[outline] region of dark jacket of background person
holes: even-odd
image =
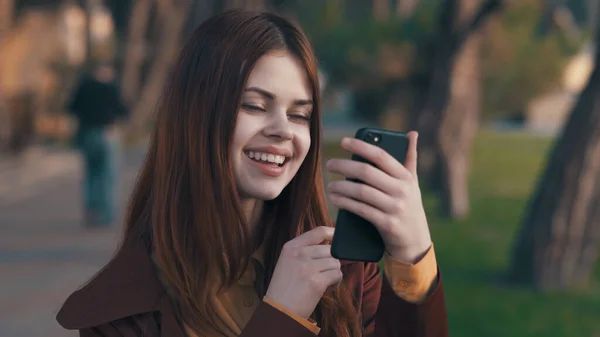
[[[90,76],[86,76],[81,81],[78,86],[68,107],[70,112],[79,122],[79,129],[89,127],[103,127],[114,124],[118,120],[127,116],[128,112],[121,99],[118,91],[118,87],[112,83],[103,83]]]

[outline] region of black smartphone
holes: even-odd
[[[378,262],[383,256],[385,249],[383,240],[375,226],[368,221],[357,215],[346,210],[340,209],[337,216],[336,223],[336,228],[331,246],[331,253],[334,258],[341,260],[346,260],[372,262]],[[377,146],[383,149],[401,163],[404,164],[409,142],[407,135],[405,133],[375,128],[361,128],[356,132],[355,137],[356,138]],[[351,159],[373,165],[374,164],[357,155],[352,155]],[[360,182],[354,178],[348,180]]]

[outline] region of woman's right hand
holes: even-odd
[[[343,276],[341,270],[339,261],[331,256],[331,246],[322,242],[331,241],[335,228],[322,226],[313,229],[287,242],[283,247],[266,294],[267,298],[278,303],[293,312],[304,318],[308,318],[312,313],[328,287],[340,282]]]

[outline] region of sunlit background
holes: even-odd
[[[77,336],[59,327],[54,318],[63,300],[108,261],[120,237],[120,220],[108,229],[92,230],[83,226],[81,157],[73,141],[77,123],[65,109],[81,76],[100,63],[114,63],[119,90],[131,115],[121,126],[124,157],[119,168],[120,208],[121,217],[146,147],[156,101],[180,47],[199,23],[227,8],[272,9],[296,19],[306,29],[319,59],[324,105],[325,157],[349,156],[339,148],[338,141],[362,126],[376,126],[402,131],[419,130],[419,175],[445,288],[451,336],[468,337],[596,337],[600,336],[600,269],[597,262],[600,233],[600,71],[596,53],[599,0],[61,0],[0,0],[0,337]]]

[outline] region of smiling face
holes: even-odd
[[[258,60],[250,74],[243,93],[234,131],[231,152],[233,166],[238,192],[241,199],[271,200],[277,197],[297,173],[309,150],[311,141],[310,132],[310,120],[312,109],[312,92],[308,84],[305,70],[296,58],[287,53],[271,53],[263,56]]]

